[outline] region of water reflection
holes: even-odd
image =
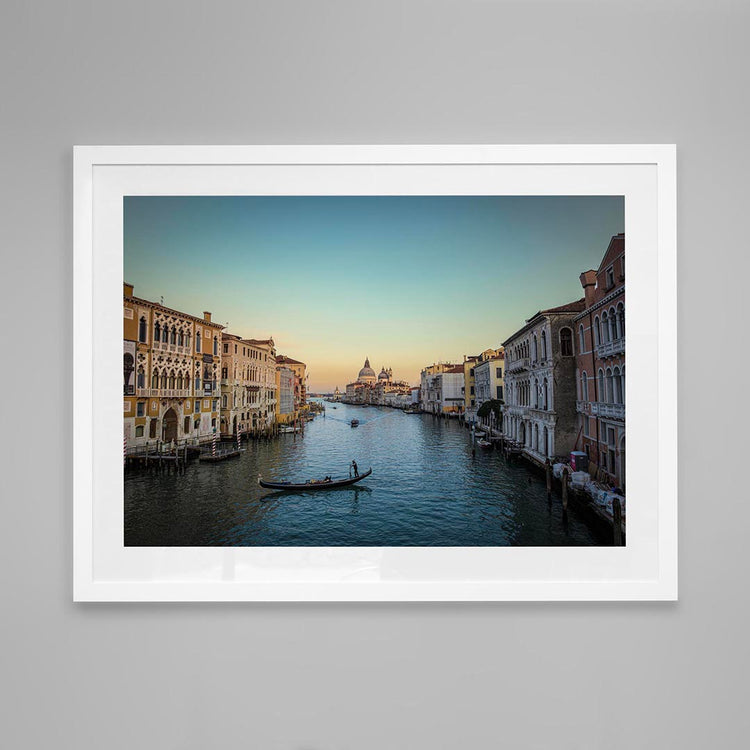
[[[339,405],[337,410],[329,410],[306,427],[304,435],[283,435],[269,442],[248,443],[248,450],[240,458],[212,465],[193,463],[183,475],[152,475],[146,472],[128,474],[125,481],[125,545],[168,546],[411,546],[586,545],[611,543],[570,509],[564,514],[556,497],[548,504],[544,480],[529,471],[523,464],[508,463],[498,452],[478,451],[473,459],[469,432],[457,423],[383,408]],[[348,475],[350,461],[355,458],[362,471],[371,465],[374,473],[359,484],[343,487],[290,492],[262,489],[257,483],[258,474],[272,482]],[[357,428],[350,427],[352,417],[361,420]]]

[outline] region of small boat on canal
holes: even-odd
[[[307,490],[327,489],[352,485],[371,475],[373,468],[369,468],[367,471],[357,476],[336,479],[330,478],[309,480],[303,483],[285,482],[265,482],[259,474],[258,478],[258,483],[261,487],[269,489],[294,491]]]
[[[351,427],[357,427],[360,423],[358,419],[352,419],[350,423]]]
[[[487,449],[491,449],[493,444],[489,441],[482,438],[481,438],[477,440],[477,444],[480,448]]]

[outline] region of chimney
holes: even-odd
[[[211,312],[205,311],[203,313],[205,322],[210,323],[211,323]]]
[[[124,296],[127,297],[133,297],[134,287],[133,285],[126,282],[125,281],[123,285],[124,287]]]
[[[594,298],[596,283],[596,272],[593,270],[589,270],[580,274],[580,282],[584,290],[585,298],[585,304],[587,308],[592,306],[594,302]]]

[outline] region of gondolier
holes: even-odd
[[[358,468],[357,464],[355,460],[352,460],[352,468],[354,472],[354,476],[357,477],[359,476]]]

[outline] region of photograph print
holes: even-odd
[[[124,545],[128,547],[400,547],[605,546],[626,545],[625,332],[624,196],[461,196],[128,196],[124,197],[123,342],[124,404]]]

